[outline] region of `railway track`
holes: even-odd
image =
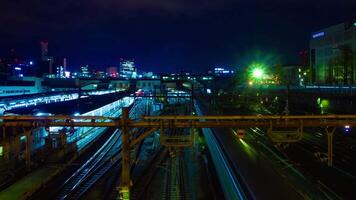
[[[186,177],[186,172],[185,168],[184,157],[183,159],[180,151],[177,155],[168,159],[167,165],[168,169],[166,172],[165,180],[164,199],[171,200],[185,199],[189,199],[187,190]]]
[[[70,177],[66,180],[57,193],[58,194],[55,199],[77,199],[87,191],[92,185],[94,183],[114,164],[111,159],[121,151],[121,131],[116,130],[114,134],[109,138],[105,144]]]
[[[187,174],[186,171],[186,167],[184,159],[181,155],[178,159],[179,159],[178,167],[179,171],[178,175],[179,193],[180,194],[179,199],[189,199],[187,183],[185,178]]]
[[[111,169],[115,166],[119,166],[121,162],[121,155],[120,153],[122,148],[121,141],[121,131],[117,129],[108,139],[98,150],[95,154],[91,157],[75,172],[60,186],[53,199],[78,199],[81,197],[102,177]],[[132,107],[130,111],[130,118],[136,118],[139,114],[143,114],[140,108],[140,103],[136,103]],[[135,110],[137,109],[139,113]]]
[[[145,199],[146,197],[146,193],[150,184],[151,184],[160,168],[160,166],[167,158],[168,152],[167,148],[163,147],[161,147],[154,155],[152,159],[147,166],[142,172],[142,173],[138,175],[136,180],[134,180],[133,193],[133,199]]]

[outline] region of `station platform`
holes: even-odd
[[[55,176],[63,170],[63,166],[57,165],[49,165],[51,166],[46,166],[36,170],[32,172],[20,180],[16,182],[7,188],[1,191],[0,192],[0,199],[13,200],[23,200],[28,198],[35,192],[40,189],[43,185],[47,183]]]

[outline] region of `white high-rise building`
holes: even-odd
[[[128,78],[126,79],[132,78],[136,78],[137,74],[136,69],[137,71],[134,61],[129,60],[125,60],[121,59],[120,64],[119,76],[123,78]]]

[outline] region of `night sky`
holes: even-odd
[[[283,0],[251,0],[247,1],[229,0],[113,0],[59,0],[55,1],[33,0],[0,0],[0,57],[7,55],[9,50],[13,48],[17,53],[25,58],[38,57],[40,53],[39,41],[44,39],[49,41],[49,54],[58,58],[67,57],[69,66],[73,69],[83,64],[106,67],[110,65],[118,65],[120,58],[134,58],[141,70],[152,71],[174,72],[179,70],[198,71],[202,72],[216,65],[243,66],[256,59],[268,60],[272,62],[299,63],[298,51],[307,49],[311,32],[316,31],[321,28],[350,19],[356,16],[356,0]]]

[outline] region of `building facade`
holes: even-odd
[[[113,78],[117,78],[119,74],[118,71],[117,67],[111,66],[113,67],[108,67],[106,70],[107,76]]]
[[[120,62],[120,66],[119,73],[120,77],[128,79],[132,78],[136,78],[137,74],[137,70],[135,64],[136,63],[132,60],[125,60],[121,59]]]
[[[38,76],[50,76],[54,74],[53,66],[54,62],[54,58],[53,57],[48,55],[48,41],[41,41],[40,43],[41,51],[41,55],[39,63],[39,69],[37,75]]]
[[[310,53],[309,51],[310,59],[311,80],[314,84],[339,85],[351,85],[356,84],[356,19],[350,21],[334,25],[313,33],[310,42]]]

